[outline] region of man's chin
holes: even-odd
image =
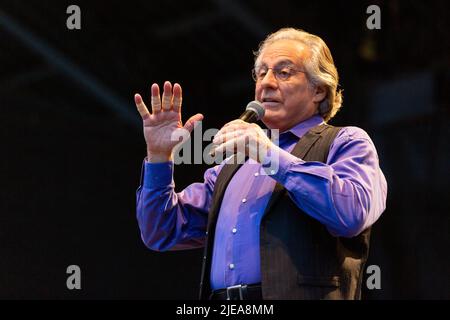
[[[266,113],[262,121],[266,126],[269,129],[280,129],[286,121],[281,117],[278,115],[274,114],[271,112],[266,110]]]

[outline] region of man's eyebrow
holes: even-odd
[[[279,61],[274,65],[277,66],[294,66],[295,64],[294,62],[288,59],[284,59]],[[267,67],[267,65],[266,63],[262,63],[258,65],[255,67],[259,67],[259,68],[263,67]]]
[[[278,66],[293,65],[294,65],[296,64],[292,61],[288,59],[284,59],[279,61],[274,65]]]

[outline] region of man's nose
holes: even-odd
[[[271,70],[273,69],[268,69],[267,73],[266,74],[262,80],[261,79],[260,84],[263,88],[268,87],[276,88],[278,86],[278,82],[275,76],[275,73]]]

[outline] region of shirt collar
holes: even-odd
[[[318,125],[323,123],[324,121],[321,115],[317,114],[316,114],[306,120],[302,122],[301,122],[290,129],[282,133],[282,134],[288,132],[289,132],[300,138],[307,132],[312,128]]]

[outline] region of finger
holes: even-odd
[[[223,128],[231,126],[235,126],[244,125],[248,124],[248,123],[240,119],[236,119],[234,120],[233,120],[227,123],[223,126]]]
[[[171,109],[172,105],[172,96],[173,98],[172,90],[172,86],[170,82],[168,81],[167,80],[164,84],[164,89],[162,97],[162,110],[164,111],[168,111]]]
[[[217,135],[217,133],[212,142],[215,144],[220,144],[227,141],[240,136],[244,134],[245,132],[245,130],[235,130],[223,134]]]
[[[173,89],[173,107],[175,112],[180,112],[182,103],[182,91],[181,86],[177,83],[175,83]]]
[[[143,120],[146,120],[150,115],[150,114],[142,98],[139,94],[135,94],[134,98],[137,109],[141,116]]]
[[[238,130],[246,130],[244,129],[248,128],[249,124],[241,120],[234,120],[224,125],[215,136],[220,135],[233,131]]]
[[[246,148],[246,137],[244,136],[240,136],[236,138],[233,138],[221,144],[216,148],[213,150],[214,154],[218,154],[226,152],[230,152],[240,151],[245,152]]]
[[[160,111],[161,111],[161,105],[160,92],[158,84],[154,83],[151,88],[151,97],[152,113],[156,113]]]
[[[202,121],[203,117],[203,115],[201,114],[197,114],[189,118],[186,122],[184,126],[184,128],[190,132],[194,129],[195,123],[199,121]]]

